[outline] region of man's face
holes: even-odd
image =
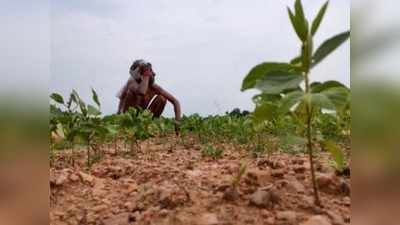
[[[155,75],[154,70],[153,72],[152,65],[149,63],[145,63],[141,65],[140,66],[140,73],[142,77],[147,76],[149,77],[149,84],[150,86],[154,84],[155,78],[154,80]]]
[[[151,77],[154,77],[155,75],[154,71],[152,69],[152,65],[150,63],[146,63],[141,65],[140,66],[140,74],[143,75],[146,73],[150,73]]]

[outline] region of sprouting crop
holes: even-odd
[[[311,168],[311,174],[314,193],[315,203],[320,206],[320,201],[316,181],[313,154],[313,137],[325,147],[324,148],[331,152],[339,169],[343,167],[343,155],[339,147],[331,141],[326,139],[322,136],[315,135],[317,130],[313,125],[317,117],[323,110],[327,110],[335,112],[339,115],[346,115],[349,105],[350,92],[348,88],[338,81],[312,82],[310,77],[312,69],[320,63],[331,53],[349,38],[350,31],[340,33],[325,41],[315,50],[313,39],[316,34],[324,16],[328,6],[328,1],[323,5],[310,25],[305,16],[301,0],[296,0],[294,6],[294,11],[288,7],[287,9],[290,21],[300,42],[299,55],[288,62],[264,62],[252,68],[243,81],[241,91],[254,88],[261,90],[261,94],[255,96],[256,108],[254,112],[255,119],[258,121],[276,121],[283,117],[287,116],[292,117],[292,121],[300,121],[300,128],[303,126],[305,128],[298,131],[305,136],[304,144],[305,143],[308,151]]]

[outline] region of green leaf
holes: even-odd
[[[327,40],[323,43],[320,46],[316,51],[313,56],[313,66],[317,65],[320,62],[327,56],[337,48],[343,43],[350,37],[350,31],[346,31],[346,32],[341,33]]]
[[[314,108],[316,105],[317,107],[331,110],[335,110],[336,109],[334,104],[326,95],[319,93],[312,93],[311,96],[310,101],[311,99],[311,104]]]
[[[330,152],[337,166],[337,169],[341,171],[344,168],[345,164],[344,155],[340,148],[333,142],[329,140],[324,140],[326,141],[322,142],[324,149]]]
[[[349,98],[350,92],[347,88],[343,87],[334,87],[323,90],[321,93],[322,94],[328,98],[334,105],[337,111],[339,111],[344,107],[346,106],[349,101]]]
[[[96,108],[92,105],[88,105],[87,108],[87,114],[90,115],[96,116],[101,115],[101,112]]]
[[[60,104],[64,104],[64,100],[62,96],[60,94],[56,93],[52,93],[50,96],[50,98],[54,100],[56,102]]]
[[[323,18],[329,3],[329,0],[321,7],[321,8],[318,13],[317,15],[313,21],[311,30],[311,34],[314,35],[316,33]]]
[[[273,119],[276,115],[276,106],[272,104],[265,102],[264,104],[257,106],[253,114],[254,118],[256,122],[260,122]]]
[[[296,0],[295,5],[295,11],[296,15],[295,16],[298,21],[300,27],[300,31],[302,36],[301,40],[304,42],[307,38],[308,34],[308,23],[306,18],[304,14],[303,6],[302,5],[301,0]]]
[[[305,17],[303,7],[301,1],[302,0],[296,0],[295,3],[295,8],[296,18],[297,16],[300,20],[305,21]]]
[[[320,93],[320,92],[329,88],[336,87],[341,87],[346,88],[346,86],[338,81],[331,80],[323,83],[319,82],[314,82],[310,85],[312,94],[313,93]]]
[[[265,102],[270,102],[275,103],[281,100],[281,96],[278,94],[270,94],[263,93],[253,96],[252,100],[256,105],[260,105],[264,103]]]
[[[282,99],[280,109],[279,107],[279,112],[283,114],[284,114],[290,111],[291,108],[295,105],[300,102],[304,95],[304,92],[300,91],[295,91],[285,95]]]
[[[293,13],[288,6],[287,8],[290,20],[295,31],[297,35],[301,41],[305,41],[307,37],[307,32],[308,32],[305,26],[304,21],[303,21],[293,14]]]
[[[302,61],[302,57],[300,56],[298,56],[294,58],[290,61],[290,64],[295,65],[299,64],[300,62],[300,65]]]
[[[98,107],[100,107],[100,103],[98,97],[98,96],[95,90],[92,88],[92,97],[93,101],[97,104]]]
[[[303,75],[302,74],[294,72],[274,71],[265,75],[262,79],[257,82],[256,87],[258,89],[262,91],[267,94],[279,94],[284,91],[290,89],[296,89],[304,79]]]
[[[267,74],[273,71],[289,71],[293,68],[290,64],[286,63],[266,62],[258,65],[251,69],[244,79],[242,84],[241,91],[242,91],[253,88],[256,85],[257,81]]]

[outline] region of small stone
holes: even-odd
[[[55,181],[55,185],[60,186],[67,182],[68,179],[67,178],[66,174],[60,174],[56,179]]]
[[[126,186],[125,193],[128,194],[132,193],[133,192],[137,191],[138,187],[137,184],[126,184]]]
[[[99,197],[101,197],[105,195],[106,193],[105,188],[105,184],[103,179],[99,179],[99,178],[94,180],[90,183],[94,184],[92,190],[93,195]]]
[[[250,183],[255,184],[259,186],[265,186],[271,183],[272,180],[270,172],[265,170],[255,169],[250,169],[252,170],[248,170],[246,177],[247,182]]]
[[[92,212],[89,212],[86,216],[86,222],[89,223],[93,223],[97,220],[99,215]]]
[[[351,200],[350,197],[347,197],[347,196],[343,198],[343,205],[348,206],[352,205],[351,204]]]
[[[218,225],[219,223],[219,221],[217,215],[213,213],[207,213],[203,214],[200,218],[199,224],[204,225]]]
[[[299,173],[304,173],[306,169],[305,166],[301,165],[296,165],[292,167],[294,172]]]
[[[62,218],[65,216],[65,213],[60,211],[54,211],[53,214],[55,216]]]
[[[334,225],[340,225],[344,224],[344,220],[343,217],[336,213],[332,211],[327,211],[326,213],[331,220]]]
[[[166,217],[169,213],[169,210],[165,209],[163,209],[159,211],[159,215],[162,217]]]
[[[94,181],[94,177],[91,175],[87,174],[83,172],[79,172],[79,175],[83,182],[85,182],[91,185],[92,185]]]
[[[319,173],[318,175],[317,173],[316,181],[318,186],[320,190],[325,192],[328,193],[335,194],[339,194],[341,193],[340,186],[340,182],[338,178],[335,174],[336,173]]]
[[[71,174],[69,177],[70,180],[74,182],[77,182],[79,180],[79,176],[78,176],[75,174]]]
[[[303,184],[299,182],[296,178],[292,177],[294,178],[292,178],[287,181],[286,188],[289,192],[296,193],[305,193],[305,188]]]
[[[97,213],[98,213],[107,209],[109,207],[106,205],[100,205],[93,207],[92,210]]]
[[[275,222],[275,218],[274,217],[270,217],[266,220],[266,224],[271,225],[277,224]]]
[[[124,205],[124,206],[128,211],[133,212],[137,207],[135,206],[137,205],[132,202],[126,202]]]
[[[232,185],[230,186],[225,190],[223,195],[223,199],[229,201],[234,201],[239,198],[239,194],[236,187]]]
[[[285,173],[285,170],[283,169],[274,169],[276,170],[272,170],[271,175],[272,177],[279,178],[283,178]]]
[[[281,211],[277,212],[276,216],[278,220],[286,222],[288,224],[296,224],[297,216],[296,212],[290,211]]]
[[[327,217],[319,215],[318,215],[310,217],[307,221],[306,221],[300,224],[303,225],[332,225],[332,224]]]
[[[267,210],[262,210],[261,212],[261,216],[264,218],[268,218],[271,217],[271,213]]]
[[[270,202],[270,196],[269,192],[261,190],[258,190],[250,196],[250,204],[259,207],[268,207]]]
[[[303,197],[302,195],[302,202],[303,204],[306,208],[311,207],[314,205],[314,199],[313,197],[304,195]]]
[[[250,196],[250,205],[252,205],[263,208],[269,208],[278,203],[279,203],[280,199],[278,192],[274,189],[276,188],[269,187],[268,189],[263,189],[261,188],[259,189]]]
[[[106,225],[125,225],[129,224],[130,213],[122,213],[113,216],[103,221],[103,224]]]
[[[322,189],[327,187],[328,186],[333,183],[333,181],[332,174],[321,174],[321,173],[317,175],[316,181],[319,187],[320,188]]]

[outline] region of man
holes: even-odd
[[[165,107],[167,101],[171,102],[174,106],[175,118],[175,131],[178,135],[181,116],[181,109],[179,101],[171,94],[155,83],[155,74],[150,63],[143,60],[135,60],[130,69],[130,78],[121,90],[118,96],[120,99],[118,110],[118,114],[126,112],[129,107],[147,109],[153,113],[154,117],[160,117]]]

